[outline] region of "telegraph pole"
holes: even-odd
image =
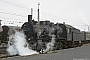
[[[39,34],[40,30],[39,29],[40,28],[39,25],[40,25],[39,18],[40,20],[39,15],[39,7],[40,3],[38,3],[38,30],[37,36],[39,40]]]
[[[31,15],[33,15],[33,8],[31,8]]]
[[[39,7],[40,3],[38,3],[38,25],[39,23],[39,18],[40,20],[39,15]]]

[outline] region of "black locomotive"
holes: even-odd
[[[66,48],[71,47],[81,46],[86,40],[86,36],[85,32],[82,32],[78,29],[77,29],[70,25],[68,25],[64,23],[63,24],[61,23],[57,23],[55,24],[49,21],[39,21],[39,22],[32,20],[32,15],[28,15],[28,22],[25,22],[22,26],[21,28],[25,33],[27,37],[27,41],[30,43],[33,43],[31,45],[35,43],[37,43],[37,46],[38,44],[40,49],[41,49],[46,46],[44,46],[46,42],[47,43],[50,42],[51,38],[51,35],[55,35],[56,37],[54,38],[56,38],[55,42],[56,40],[55,44],[55,48],[58,49]],[[39,48],[37,47],[36,47],[37,49]],[[40,45],[41,43],[41,47]]]

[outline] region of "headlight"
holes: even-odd
[[[30,38],[27,39],[30,40]]]

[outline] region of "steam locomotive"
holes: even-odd
[[[81,31],[78,29],[73,27],[73,26],[65,24],[66,23],[61,24],[63,23],[57,23],[55,24],[49,21],[39,21],[39,22],[32,20],[32,15],[28,15],[28,22],[26,22],[22,25],[21,29],[25,32],[26,37],[27,35],[27,40],[32,46],[35,42],[36,44],[36,50],[41,51],[39,50],[45,48],[45,43],[47,43],[51,41],[51,35],[55,35],[56,36],[55,39],[56,37],[55,42],[56,40],[55,45],[55,49],[59,49],[71,47],[74,47],[83,45],[83,42],[84,44],[87,40],[86,39],[87,34],[85,33],[87,32]],[[90,36],[90,34],[88,34],[89,36]],[[90,37],[89,40],[88,41],[90,40]]]
[[[59,49],[71,47],[81,46],[85,43],[86,43],[90,42],[90,32],[81,31],[78,29],[73,27],[73,26],[65,24],[65,22],[63,23],[57,23],[55,24],[49,21],[40,21],[38,22],[34,20],[32,20],[32,15],[28,15],[28,22],[26,22],[22,25],[21,30],[23,30],[26,36],[27,41],[32,48],[33,49],[39,51],[42,49],[45,49],[46,48],[46,44],[51,41],[52,35],[55,35],[55,46],[54,46],[56,50],[61,50]],[[7,43],[8,39],[7,38],[8,34],[7,33],[9,29],[9,28],[10,27],[6,26],[1,27],[4,29],[2,30],[4,31],[0,32],[0,39],[1,43],[5,43],[3,42]]]

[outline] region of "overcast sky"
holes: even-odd
[[[51,20],[49,21],[56,23],[56,22],[63,23],[61,22],[66,22],[66,24],[69,24],[76,27],[77,28],[81,29],[82,30],[88,30],[87,24],[88,25],[90,25],[90,16],[89,18],[90,14],[90,0],[0,0],[0,8],[1,6],[0,11],[0,18],[2,21],[3,19],[2,24],[11,25],[9,24],[13,25],[11,24],[12,22],[14,26],[15,25],[20,25],[20,23],[17,23],[23,21],[23,22],[27,21],[27,18],[28,14],[31,14],[31,8],[33,8],[33,19],[37,20],[37,16],[38,2],[40,3],[40,20]],[[14,13],[16,14],[13,14]]]

